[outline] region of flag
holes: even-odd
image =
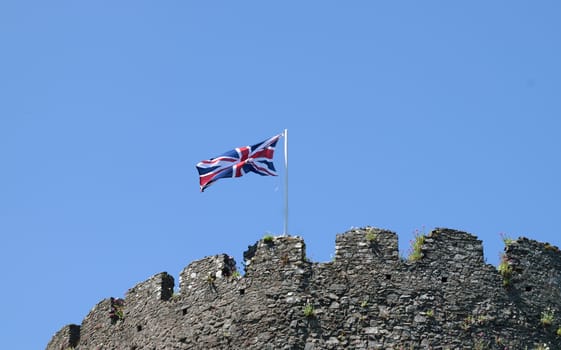
[[[277,174],[273,162],[273,155],[277,143],[282,134],[279,134],[255,145],[236,148],[217,157],[199,162],[196,166],[200,179],[200,188],[202,193],[208,187],[216,181],[222,178],[231,178],[240,177],[249,172],[254,172],[263,176],[276,176]]]

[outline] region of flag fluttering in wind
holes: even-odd
[[[236,148],[217,157],[201,161],[196,165],[200,179],[200,188],[202,193],[208,187],[216,181],[222,178],[231,178],[240,177],[249,172],[253,172],[263,176],[276,176],[277,174],[273,162],[273,155],[277,143],[282,134],[279,134],[255,145]]]

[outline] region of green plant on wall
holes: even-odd
[[[309,303],[308,303],[304,306],[303,311],[303,313],[306,318],[313,318],[315,315],[315,311],[313,305]]]
[[[365,239],[371,244],[375,242],[377,238],[377,234],[375,233],[373,228],[369,227],[366,229]]]
[[[426,234],[424,233],[420,230],[416,229],[414,232],[414,237],[410,242],[410,246],[408,258],[409,261],[417,261],[421,259],[423,257],[422,248],[426,238]]]
[[[265,235],[263,238],[263,242],[267,244],[272,244],[274,239],[275,238],[271,235]]]
[[[548,308],[541,313],[540,322],[542,326],[549,326],[553,323],[554,319],[554,310]]]
[[[513,268],[510,261],[505,254],[501,254],[501,258],[498,266],[497,269],[500,275],[502,276],[503,280],[503,285],[504,287],[508,287],[510,285],[513,272]]]
[[[474,316],[470,315],[467,315],[463,320],[461,324],[461,328],[465,331],[469,330],[476,322],[476,320]]]
[[[209,272],[207,276],[207,282],[209,285],[214,286],[214,284],[216,280],[216,275],[210,272]]]
[[[513,243],[514,241],[511,237],[504,233],[500,233],[500,236],[504,243],[505,247],[507,247]]]
[[[503,287],[509,287],[511,283],[511,279],[513,274],[513,268],[510,260],[507,257],[503,252],[500,256],[500,261],[497,267],[498,272],[499,272],[503,279]],[[510,245],[514,243],[514,240],[504,233],[500,233],[501,238],[505,246],[505,249],[509,247]]]
[[[427,309],[425,313],[427,317],[432,318],[434,317],[434,310],[430,309]]]
[[[110,299],[111,305],[111,309],[109,314],[110,320],[111,318],[112,323],[116,323],[117,321],[125,319],[124,318],[124,300],[120,298],[115,298],[111,297]]]

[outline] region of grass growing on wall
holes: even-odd
[[[426,238],[426,234],[417,228],[414,232],[414,238],[410,241],[411,245],[409,251],[408,260],[413,262],[416,261],[420,260],[423,256],[422,251],[422,247],[424,243]]]

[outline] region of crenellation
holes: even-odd
[[[297,290],[301,291],[306,289],[308,284],[312,269],[312,263],[307,259],[306,255],[305,244],[302,238],[297,236],[277,236],[260,240],[254,246],[250,246],[248,250],[244,254],[246,275],[243,278],[251,282],[252,289],[256,287],[260,290],[267,291],[266,294],[276,298],[286,290],[289,291]],[[277,285],[272,281],[278,281],[279,285]],[[269,289],[268,286],[275,286]]]
[[[275,237],[268,237],[257,242],[254,246],[250,246],[244,254],[245,265],[246,269],[246,276],[255,278],[271,276],[269,272],[277,271],[281,268],[285,268],[300,266],[306,262],[305,244],[302,238],[297,236],[279,236]],[[264,275],[260,272],[267,272]]]
[[[105,333],[111,331],[112,321],[110,317],[111,309],[111,298],[106,298],[101,301],[92,308],[81,323],[80,332],[80,338],[79,345],[85,349],[91,344],[95,344],[101,339],[105,338]]]
[[[481,348],[496,349],[534,349],[537,344],[547,344],[550,350],[561,349],[561,337],[556,335],[561,313],[561,255],[557,247],[522,238],[508,245],[504,253],[513,268],[511,283],[506,285],[496,268],[484,263],[482,242],[473,234],[449,229],[435,229],[425,237],[418,260],[406,261],[399,257],[397,235],[390,231],[365,226],[337,235],[334,261],[326,263],[312,263],[307,258],[303,239],[296,236],[267,237],[255,243],[244,254],[246,276],[237,273],[235,261],[226,254],[210,256],[191,263],[180,273],[179,294],[173,295],[174,278],[164,272],[156,275],[130,289],[123,302],[122,316],[113,317],[118,299],[105,299],[96,305],[79,326],[62,328],[52,339],[46,350],[60,350],[60,346],[73,346],[76,350],[89,349],[260,349],[463,349]],[[550,325],[544,326],[539,319],[545,310],[551,310],[556,315]]]
[[[65,326],[54,335],[47,346],[48,349],[59,349],[63,350],[75,348],[78,344],[80,337],[80,325],[70,324]]]
[[[473,235],[468,233],[455,230],[437,228],[428,234],[425,239],[422,247],[423,259],[423,263],[435,266],[441,266],[445,261],[448,264],[447,269],[451,269],[465,270],[467,266],[480,266],[484,264],[482,242]]]
[[[218,288],[218,286],[233,279],[236,271],[236,263],[233,258],[226,254],[219,254],[221,255],[210,256],[194,262],[188,265],[180,274],[180,292],[182,296],[196,299],[200,298],[207,299],[208,294],[207,291],[212,291],[212,293],[219,293],[230,287],[224,287]]]
[[[519,307],[532,322],[541,322],[542,313],[549,312],[555,315],[561,315],[561,306],[559,302],[561,298],[561,253],[558,248],[547,243],[543,243],[525,238],[519,238],[506,245],[504,253],[505,259],[512,268],[512,273],[508,290],[511,295],[519,300]],[[561,320],[556,316],[549,328],[561,327]]]
[[[369,227],[361,229],[354,229],[336,236],[336,240],[335,261],[339,263],[356,265],[373,264],[383,265],[396,263],[399,259],[399,252],[397,235],[391,231]]]
[[[152,276],[147,280],[138,284],[126,292],[125,302],[129,308],[133,305],[138,303],[142,304],[151,301],[164,301],[170,299],[173,294],[174,284],[174,278],[166,272],[162,272]]]
[[[122,317],[117,317],[113,318],[113,326],[123,327],[123,333],[128,335],[123,339],[128,339],[132,347],[142,343],[144,333],[158,327],[158,321],[154,321],[154,314],[162,315],[163,311],[169,307],[167,302],[172,298],[174,286],[174,278],[166,272],[161,272],[138,284],[128,290],[124,300],[118,300],[112,299],[113,304],[113,308],[122,313]]]

